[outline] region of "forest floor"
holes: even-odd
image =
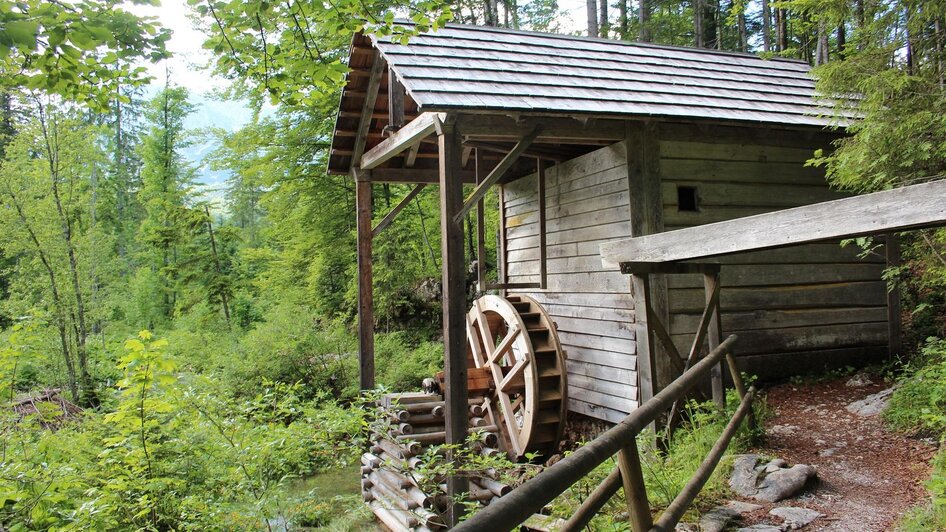
[[[913,438],[887,430],[880,415],[865,417],[848,412],[848,404],[889,387],[882,382],[868,382],[852,387],[846,378],[825,382],[777,385],[767,391],[767,405],[770,415],[766,422],[767,441],[757,452],[766,456],[783,458],[793,465],[797,463],[814,465],[818,472],[817,482],[799,495],[744,516],[743,524],[759,524],[773,521],[767,513],[774,506],[806,507],[824,514],[804,530],[867,532],[889,530],[907,510],[930,497],[922,484],[930,475],[930,460],[936,449],[934,442]]]

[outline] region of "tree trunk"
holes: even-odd
[[[587,33],[589,37],[598,37],[599,35],[597,7],[597,0],[586,0]]]
[[[818,66],[828,63],[828,40],[827,33],[824,22],[819,21],[817,29],[816,46],[814,65]]]
[[[771,10],[769,0],[762,0],[762,27],[763,47],[763,51],[768,52],[772,51],[772,46]]]
[[[787,13],[786,9],[778,9],[778,27],[779,47],[778,51],[782,52],[788,49],[788,36]]]
[[[704,9],[704,0],[693,0],[693,13],[694,41],[693,43],[694,47],[701,48],[704,46],[704,23],[703,19]]]
[[[608,10],[608,0],[599,0],[598,12],[599,18],[599,37],[606,38],[610,37],[610,26]]]
[[[843,59],[845,55],[846,37],[846,29],[845,24],[843,21],[838,25],[837,32],[837,57]]]
[[[650,26],[650,18],[652,6],[651,4],[652,0],[640,0],[638,17],[640,29],[640,42],[649,42],[652,40],[652,36]]]
[[[618,0],[619,18],[619,35],[621,40],[628,40],[629,36],[628,4],[627,4],[628,0]]]
[[[50,170],[51,188],[55,204],[60,221],[61,230],[67,253],[71,280],[73,287],[76,306],[77,325],[76,329],[77,357],[79,365],[79,376],[82,395],[81,399],[85,405],[95,405],[94,389],[88,363],[87,341],[88,332],[77,257],[73,240],[72,223],[68,213],[64,209],[59,190],[60,168],[59,163],[58,124],[52,124],[52,136],[41,104],[39,108],[41,126],[47,150],[48,165]]]
[[[212,218],[207,205],[205,205],[205,212],[207,220],[207,226],[214,261],[215,273],[222,279],[222,270],[217,249],[212,223]],[[231,329],[231,317],[227,293],[225,288],[221,287],[218,295],[220,297],[228,329]]]
[[[8,189],[7,193],[11,198],[14,207],[21,222],[38,254],[49,279],[53,303],[55,323],[60,339],[62,353],[67,372],[68,385],[73,402],[80,402],[79,391],[74,362],[72,358],[65,317],[65,311],[58,287],[57,277],[45,252],[35,232],[29,223],[21,204],[12,189]]]
[[[739,51],[746,53],[748,52],[748,46],[747,25],[745,13],[743,5],[737,19],[739,38]]]

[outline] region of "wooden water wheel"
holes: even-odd
[[[505,449],[511,459],[518,460],[528,452],[538,452],[547,457],[554,451],[561,437],[565,421],[567,390],[564,356],[554,323],[542,307],[532,298],[522,295],[505,297],[486,295],[476,300],[468,315],[468,366],[485,369],[492,381],[489,397],[489,413],[500,431]]]

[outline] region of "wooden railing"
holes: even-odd
[[[741,423],[751,410],[755,389],[746,390],[732,355],[732,349],[737,337],[732,335],[649,400],[642,404],[614,427],[545,470],[541,473],[455,527],[457,531],[493,531],[511,530],[544,507],[554,499],[611,457],[617,455],[619,465],[593,492],[566,523],[564,530],[581,530],[623,485],[627,498],[630,524],[635,532],[672,530],[711,475]],[[708,375],[712,368],[725,357],[741,401],[740,405],[715,445],[680,493],[654,524],[646,492],[636,443],[637,435]]]

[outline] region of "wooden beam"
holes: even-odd
[[[466,273],[464,257],[464,232],[462,220],[456,222],[456,216],[463,204],[463,185],[458,177],[460,172],[461,142],[453,124],[444,123],[439,126],[439,155],[442,261],[443,333],[445,353],[445,437],[447,445],[463,445],[466,439],[468,416],[467,364]],[[459,523],[464,510],[462,500],[469,488],[468,478],[459,475],[453,475],[447,478],[447,492],[450,502],[448,509],[448,527]],[[454,458],[451,451],[447,459]]]
[[[650,263],[626,262],[621,264],[621,272],[625,274],[643,274],[647,273],[656,274],[693,274],[716,273],[720,271],[720,264],[716,263]]]
[[[510,283],[502,282],[504,283],[488,284],[487,287],[488,290],[505,290],[528,289],[541,288],[540,283],[530,282],[514,283]]]
[[[372,218],[372,186],[371,182],[358,179],[356,173],[356,205],[358,292],[359,354],[360,390],[369,390],[375,388],[374,325],[373,315],[372,242],[371,226]]]
[[[900,286],[898,284],[892,287],[888,286],[887,299],[889,356],[892,361],[902,354],[902,323],[900,293]],[[885,252],[887,268],[897,268],[901,266],[900,241],[899,234],[891,233],[886,236]]]
[[[593,143],[598,144],[602,141],[618,142],[625,138],[625,125],[623,120],[589,119],[549,116],[512,117],[505,115],[467,113],[459,116],[457,126],[462,136],[473,140],[500,139],[516,140],[529,133],[535,127],[541,124],[543,128],[542,133],[538,138],[539,142],[557,142],[571,144]]]
[[[378,224],[372,231],[371,234],[372,238],[377,237],[386,227],[390,225],[399,212],[405,207],[425,188],[426,184],[421,183],[415,186]]]
[[[539,219],[539,237],[540,259],[539,263],[540,273],[540,279],[539,283],[541,289],[547,289],[548,285],[547,272],[547,234],[546,189],[546,161],[539,159],[537,161],[537,184]]]
[[[486,264],[485,227],[486,223],[485,216],[485,208],[484,201],[482,200],[477,203],[476,219],[477,223],[476,243],[477,255],[477,292],[486,292]],[[485,170],[482,150],[476,148],[474,157],[476,180],[478,185],[484,177]]]
[[[380,83],[383,71],[384,61],[377,52],[374,57],[366,91],[366,94],[362,110],[359,116],[359,124],[356,132],[352,156],[352,166],[356,166],[356,163],[364,151],[366,145],[368,132],[370,128],[373,115],[374,108],[380,87]]]
[[[375,183],[406,184],[418,184],[439,185],[439,170],[435,168],[420,168],[416,169],[408,168],[378,168],[369,171],[365,179]],[[475,184],[475,176],[473,171],[464,171],[460,172],[461,181],[465,184]]]
[[[541,148],[534,146],[522,152],[521,156],[539,158],[557,162],[563,162],[572,159],[577,156],[575,153],[569,153],[549,148]],[[463,145],[477,148],[496,153],[501,153],[506,154],[509,150],[509,146],[495,143],[470,140],[466,140]]]
[[[404,165],[405,167],[409,168],[414,166],[418,155],[421,143],[417,142],[409,147],[407,155],[405,156]]]
[[[747,217],[657,234],[637,237],[605,243],[600,246],[603,263],[611,266],[624,262],[664,262],[688,260],[829,240],[879,234],[946,225],[946,180],[931,182]]]
[[[398,155],[404,150],[436,131],[443,115],[436,113],[423,113],[415,119],[364,154],[361,158],[361,169],[372,169],[384,162]]]
[[[537,125],[532,131],[521,139],[516,144],[482,182],[478,184],[472,193],[467,198],[455,218],[455,223],[460,223],[465,216],[475,205],[479,201],[483,198],[491,186],[497,183],[503,176],[513,165],[519,157],[532,143],[538,135],[541,130],[541,125]]]
[[[403,84],[398,80],[394,71],[389,66],[388,71],[388,99],[389,121],[385,131],[391,133],[397,131],[405,125],[405,111],[404,107],[405,91]]]

